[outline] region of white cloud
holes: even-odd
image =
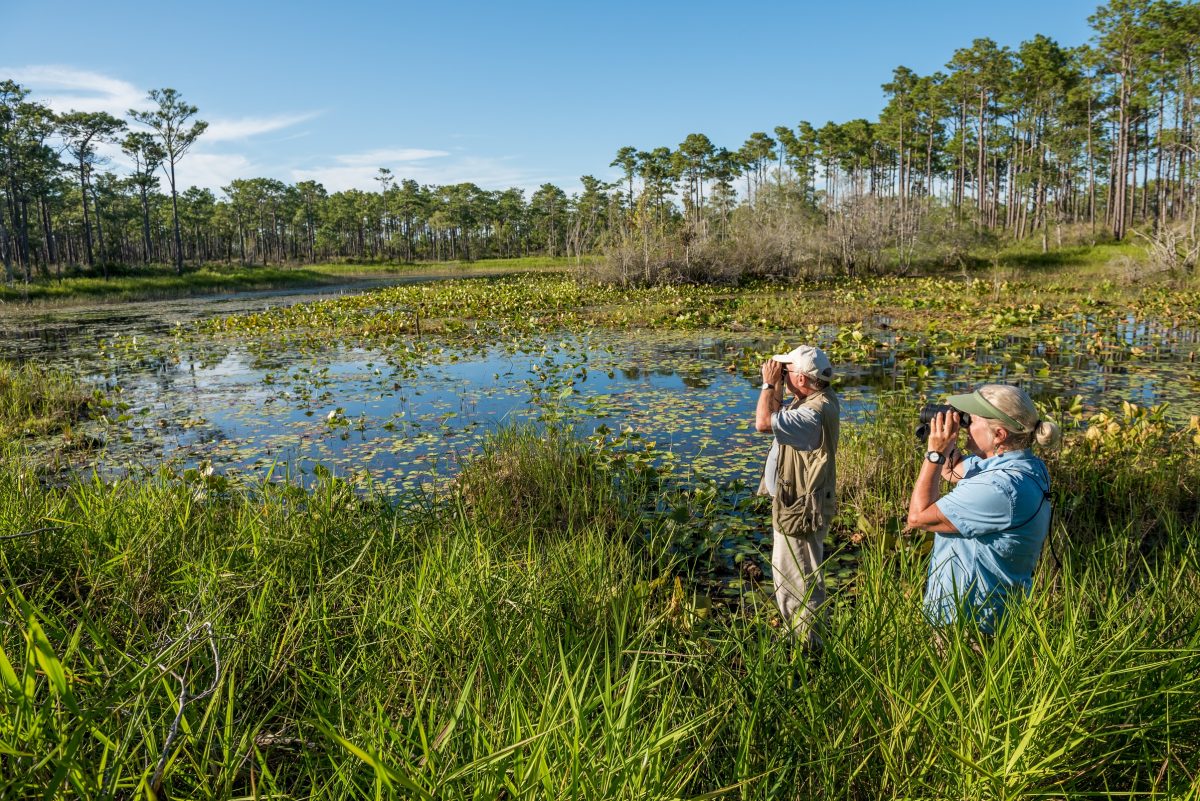
[[[116,116],[124,116],[130,108],[147,108],[149,104],[145,91],[128,82],[102,74],[56,65],[35,65],[21,68],[0,68],[0,74],[7,74],[16,82],[37,91],[37,101],[45,103],[59,113],[72,110],[87,111],[106,111]]]
[[[9,75],[17,82],[35,91],[36,99],[58,112],[75,111],[105,111],[123,119],[131,108],[148,109],[154,106],[147,96],[148,92],[129,82],[103,74],[57,65],[34,65],[20,68],[0,68],[0,75]],[[236,141],[290,127],[313,118],[321,112],[286,113],[267,116],[223,119],[200,114],[210,124],[201,141],[211,143]]]
[[[535,174],[518,165],[514,158],[464,155],[461,148],[384,147],[325,157],[297,157],[284,154],[276,136],[264,151],[262,144],[248,150],[251,156],[227,151],[258,136],[291,128],[320,115],[319,111],[222,118],[200,113],[210,123],[206,132],[177,166],[177,179],[180,190],[194,185],[218,191],[235,178],[271,177],[290,182],[317,180],[332,192],[354,188],[378,192],[377,168],[390,167],[397,180],[411,179],[428,186],[471,182],[485,189],[524,188],[528,193],[549,180],[570,193],[578,190],[578,180]],[[7,76],[33,91],[35,99],[57,110],[106,111],[123,119],[130,108],[151,108],[146,91],[129,82],[107,75],[60,65],[36,65],[17,68],[0,68],[0,76]],[[126,170],[131,166],[115,144],[100,149],[113,165]],[[309,133],[303,130],[281,138],[293,138]]]
[[[419,161],[434,158],[444,157],[450,155],[449,151],[413,148],[394,148],[392,149],[379,149],[360,153],[339,155],[334,158],[338,163],[350,166],[367,166],[374,167],[385,166],[390,163]]]
[[[269,176],[270,171],[239,154],[219,154],[199,152],[190,152],[176,165],[176,174],[177,188],[181,191],[193,185],[214,190],[219,194],[222,187],[227,185],[234,179],[245,179]],[[162,185],[165,192],[168,185],[164,178]]]
[[[201,140],[206,143],[236,141],[289,127],[314,118],[320,112],[308,112],[296,114],[283,114],[266,117],[251,117],[223,120],[219,119],[210,121],[209,125]]]

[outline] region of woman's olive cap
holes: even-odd
[[[1027,433],[1029,429],[1023,424],[1000,410],[988,401],[977,389],[971,393],[950,396],[947,400],[948,404],[954,408],[974,416],[996,420],[1015,433]]]

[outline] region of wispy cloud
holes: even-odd
[[[334,158],[338,163],[350,166],[362,166],[379,167],[394,163],[420,161],[428,159],[444,157],[450,155],[449,151],[415,148],[394,148],[390,149],[379,149],[359,153],[339,155]]]
[[[224,120],[218,119],[211,121],[203,137],[205,143],[236,141],[290,127],[314,118],[320,112],[307,112],[296,114],[282,114],[264,117],[248,117]]]
[[[58,65],[34,65],[17,68],[0,68],[0,75],[10,75],[16,82],[35,90],[36,99],[61,113],[69,110],[90,111],[105,111],[123,118],[130,109],[150,109],[153,105],[147,96],[148,92],[127,81],[104,74]],[[199,115],[210,123],[201,141],[204,145],[225,142],[234,142],[291,127],[316,117],[320,111],[282,113],[260,117],[224,118]]]
[[[70,110],[91,111],[106,111],[117,116],[123,116],[131,108],[147,108],[149,104],[146,91],[129,82],[106,75],[59,65],[35,65],[18,68],[0,68],[0,74],[8,74],[14,81],[37,91],[37,99],[60,113]]]
[[[178,166],[177,177],[181,188],[194,185],[219,191],[235,178],[272,177],[287,181],[317,180],[334,192],[353,188],[378,192],[377,169],[383,167],[391,168],[397,180],[411,179],[428,186],[471,182],[485,189],[522,188],[530,192],[549,180],[573,192],[576,179],[564,180],[528,171],[516,158],[472,155],[457,144],[444,149],[433,147],[382,147],[322,157],[287,155],[276,146],[282,137],[276,135],[269,145],[252,141],[257,137],[291,129],[283,138],[293,138],[309,133],[302,124],[320,115],[321,111],[282,112],[250,117],[216,117],[202,109],[199,117],[210,122],[206,132]],[[16,68],[0,68],[0,76],[7,76],[34,91],[34,98],[56,110],[105,111],[123,118],[130,108],[145,109],[152,107],[145,89],[111,75],[60,65],[35,65]],[[102,153],[123,170],[130,167],[117,145],[104,146]]]
[[[270,176],[272,171],[262,165],[257,164],[242,154],[221,154],[201,152],[191,152],[177,166],[177,182],[180,189],[191,186],[208,188],[220,193],[221,187],[226,186],[234,179],[244,179]]]

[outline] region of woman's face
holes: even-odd
[[[995,449],[1003,438],[998,428],[993,431],[993,422],[979,415],[972,414],[970,425],[967,430],[967,447],[970,452],[985,458],[995,455]]]

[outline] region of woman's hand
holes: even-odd
[[[769,359],[762,365],[762,374],[763,382],[778,386],[781,380],[783,364],[773,359]]]
[[[958,472],[958,468],[964,457],[956,445],[952,445],[946,455],[946,460],[942,468],[941,474],[943,479],[954,484],[961,479],[962,475]]]
[[[930,423],[930,432],[928,440],[928,450],[948,453],[948,449],[955,444],[960,426],[958,413],[949,415],[944,412],[938,412]]]

